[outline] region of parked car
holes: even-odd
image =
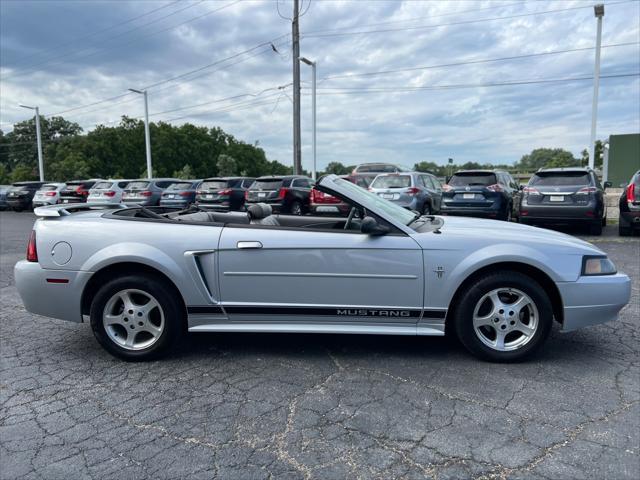
[[[275,213],[281,213],[297,215],[301,215],[309,211],[310,205],[310,195],[313,181],[310,177],[292,175],[290,176],[267,176],[257,178],[251,186],[246,192],[246,204],[256,203],[260,202],[269,204]]]
[[[220,210],[224,210],[239,211],[244,209],[245,201],[245,193],[253,183],[255,179],[248,177],[216,177],[203,180],[198,190],[196,197],[196,202],[199,207]]]
[[[373,180],[377,177],[378,173],[352,173],[344,177],[349,181],[363,188],[367,189],[370,185]]]
[[[159,179],[151,179],[133,180],[129,182],[124,191],[122,199],[123,203],[130,205],[155,206],[159,205],[162,194],[167,187],[181,181],[177,179],[165,178]]]
[[[9,207],[15,211],[20,211],[32,208],[32,202],[35,192],[46,182],[34,181],[23,181],[21,182],[14,182],[10,187],[7,193],[7,202]]]
[[[552,224],[571,224],[587,226],[593,235],[600,235],[603,227],[606,223],[606,211],[604,199],[604,190],[593,170],[575,167],[576,168],[556,168],[542,169],[533,175],[524,189],[520,210],[519,218],[521,223],[533,225]]]
[[[441,214],[486,217],[509,221],[517,214],[520,201],[520,194],[521,190],[519,185],[508,172],[489,170],[466,170],[455,173],[442,188],[443,192]]]
[[[3,211],[9,208],[9,205],[7,201],[7,194],[11,186],[7,185],[0,185],[0,211]]]
[[[634,230],[640,230],[640,170],[632,176],[629,183],[622,193],[619,203],[619,235],[624,236],[628,236],[632,234]]]
[[[203,180],[181,180],[167,187],[161,196],[160,202],[160,206],[170,207],[187,208],[196,201],[196,192]]]
[[[87,202],[96,203],[118,204],[122,202],[124,190],[131,181],[132,180],[118,179],[111,179],[98,182],[90,189]]]
[[[387,200],[391,201],[402,207],[420,212],[424,214],[438,213],[440,211],[442,199],[442,186],[436,177],[428,173],[414,172],[398,173],[381,174],[377,176],[371,184],[369,188],[372,192]]]
[[[355,167],[352,173],[354,174],[371,173],[388,173],[409,172],[410,170],[404,167],[393,164],[387,163],[363,163]]]
[[[69,203],[82,203],[86,202],[90,192],[89,191],[96,183],[102,181],[101,179],[91,179],[89,180],[79,180],[67,182],[65,188],[60,193],[60,203],[68,204]]]
[[[268,203],[252,203],[246,213],[205,211],[161,214],[141,207],[46,206],[36,209],[36,214],[56,221],[36,221],[27,246],[27,258],[15,264],[15,285],[28,312],[80,323],[86,315],[98,342],[110,353],[126,360],[145,360],[165,354],[187,332],[278,332],[386,334],[443,336],[447,331],[455,334],[468,350],[480,358],[501,362],[522,360],[540,348],[549,335],[555,318],[563,332],[615,320],[630,298],[631,282],[598,247],[557,232],[491,220],[418,215],[334,175],[323,176],[315,187],[327,194],[345,199],[357,213],[346,218],[274,215]],[[66,342],[56,337],[34,339],[35,343]]]
[[[46,205],[52,205],[56,204],[60,202],[60,194],[62,190],[66,187],[66,183],[48,183],[43,185],[39,190],[37,190],[32,201],[33,207],[36,207]]]

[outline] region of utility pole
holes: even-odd
[[[299,33],[299,0],[294,0],[293,5],[292,30],[293,52],[292,56],[293,60],[293,160],[294,174],[301,174],[302,170],[301,153],[300,101],[300,86]]]
[[[24,108],[30,109],[35,111],[35,120],[37,143],[38,164],[39,170],[39,178],[41,182],[44,182],[44,176],[43,157],[42,148],[41,133],[39,113],[39,107],[37,106],[33,107],[21,104],[20,106]]]
[[[151,151],[150,138],[149,120],[148,107],[148,96],[146,90],[142,91],[130,88],[129,91],[143,95],[144,97],[145,121],[144,120],[145,132],[145,149],[146,153],[147,173],[147,178],[153,178],[152,173]]]
[[[317,73],[316,68],[317,64],[313,61],[311,61],[304,57],[299,60],[312,67],[312,137],[313,166],[312,173],[312,177],[315,182],[317,173],[316,138],[316,83]]]
[[[599,4],[594,6],[594,14],[597,19],[597,32],[595,56],[594,79],[594,84],[592,106],[592,115],[589,154],[589,168],[593,169],[595,166],[595,150],[596,130],[597,118],[600,71],[601,42],[602,30],[602,21],[604,14],[604,4]]]

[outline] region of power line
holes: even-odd
[[[553,79],[542,79],[518,80],[503,82],[493,82],[470,84],[461,84],[418,86],[413,87],[405,86],[371,87],[317,87],[321,94],[357,94],[364,93],[409,92],[429,90],[446,90],[468,88],[495,87],[537,84],[544,84],[574,82],[592,80],[594,76],[573,77]],[[640,77],[640,72],[627,73],[604,75],[599,76],[603,79],[633,77]],[[332,90],[322,92],[322,90]]]
[[[305,33],[304,38],[316,38],[371,34],[380,33],[387,33],[401,31],[407,31],[427,29],[449,26],[463,25],[491,21],[503,20],[533,16],[590,8],[589,9],[593,8],[591,4],[586,6],[567,7],[567,8],[517,14],[506,16],[477,19],[465,20],[447,23],[393,28],[370,30],[346,32],[331,32],[331,30],[326,31],[330,33],[322,33],[326,30],[319,30]],[[638,0],[623,0],[609,3],[606,6],[625,3],[635,2]],[[365,28],[367,25],[363,25]]]
[[[77,37],[75,39],[68,41],[26,56],[20,60],[23,61],[43,54],[47,52],[60,49],[60,48],[97,35],[130,23],[141,18],[145,17],[176,4],[182,0],[174,0],[174,1],[161,6],[144,13],[105,28],[95,31],[83,36]]]
[[[359,73],[352,73],[336,75],[330,75],[322,78],[321,81],[345,78],[350,78],[383,75],[397,73],[450,67],[486,63],[504,61],[553,55],[584,51],[593,50],[597,47],[583,47],[577,48],[527,54],[504,57],[490,58],[480,59],[451,63],[393,69]],[[602,48],[610,48],[635,45],[640,45],[640,42],[627,42],[616,44],[602,45]]]

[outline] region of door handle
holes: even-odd
[[[238,241],[237,244],[237,248],[240,249],[259,249],[263,247],[262,243],[258,241]]]

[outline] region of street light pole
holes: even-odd
[[[37,106],[33,107],[21,104],[20,107],[30,109],[35,111],[35,120],[37,143],[38,164],[39,170],[39,178],[41,182],[44,182],[44,174],[43,157],[42,148],[41,133],[39,113],[39,107]]]
[[[311,61],[303,57],[299,60],[312,67],[312,136],[312,142],[313,162],[312,177],[315,182],[317,176],[317,172],[316,135],[316,79],[317,77],[316,62]]]
[[[599,4],[594,6],[594,14],[597,19],[597,33],[595,55],[594,81],[592,108],[591,131],[590,140],[589,168],[595,168],[595,150],[596,132],[597,116],[600,73],[601,40],[602,32],[602,21],[604,14],[604,4]]]
[[[143,95],[144,99],[145,119],[144,123],[145,129],[145,148],[146,152],[147,174],[147,178],[153,178],[152,171],[151,151],[150,138],[149,120],[148,107],[148,96],[146,90],[142,91],[130,88],[129,91]]]

